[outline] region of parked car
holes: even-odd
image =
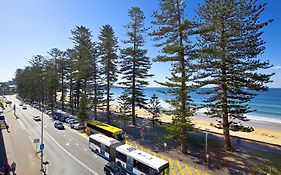
[[[65,117],[64,116],[60,116],[58,119],[59,121],[64,122],[65,121]]]
[[[74,119],[69,119],[67,123],[70,124],[74,121],[76,120]]]
[[[105,165],[104,169],[104,173],[107,175],[126,175],[126,174],[125,170],[121,167],[116,164],[118,163],[113,162],[109,162]]]
[[[7,101],[6,104],[12,104],[12,101]]]
[[[39,115],[34,115],[33,118],[33,120],[37,121],[41,121],[41,119]]]
[[[3,113],[0,113],[0,120],[5,120],[5,117]]]
[[[73,127],[73,129],[77,130],[81,130],[85,128],[85,125],[82,123],[77,123],[79,124],[74,124]]]
[[[54,123],[54,127],[58,129],[63,130],[64,128],[64,127],[63,123],[59,121],[55,121]]]
[[[23,105],[22,109],[25,110],[27,110],[27,106],[25,105]]]
[[[69,123],[69,119],[70,120],[73,118],[69,117],[64,121],[67,123]]]
[[[70,124],[70,126],[73,130],[74,129],[74,125],[78,124],[80,123],[76,120],[74,121]]]

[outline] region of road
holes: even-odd
[[[104,174],[103,168],[106,163],[106,161],[89,150],[88,145],[88,141],[78,132],[65,125],[66,130],[59,130],[54,128],[52,119],[47,115],[43,114],[44,121],[44,142],[45,146],[44,153],[44,161],[48,161],[50,163],[47,167],[47,174],[54,175],[78,175],[89,175],[93,174],[96,175],[100,175]],[[37,138],[41,138],[41,121],[39,122],[34,121],[32,117],[37,114],[41,116],[42,114],[41,112],[27,105],[27,110],[23,110],[19,105],[20,101],[13,96],[8,96],[7,99],[11,100],[16,106],[16,113],[19,118],[19,122],[23,124],[22,125],[28,132],[30,136],[30,140],[33,144],[33,139]],[[36,147],[34,143],[34,148]]]

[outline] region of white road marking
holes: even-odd
[[[77,146],[80,146],[78,145],[80,144],[76,143]]]
[[[66,135],[64,135],[62,136],[66,137]]]
[[[59,147],[67,154],[78,163],[85,168],[90,172],[95,175],[100,175],[88,166],[82,162],[74,156],[61,145],[46,131],[44,129],[44,133]],[[32,120],[39,128],[40,126],[40,125],[34,121]],[[84,150],[87,151],[86,147]]]
[[[84,148],[84,151],[87,151],[87,148]]]
[[[69,138],[69,142],[70,141],[73,139]]]

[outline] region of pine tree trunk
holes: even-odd
[[[182,112],[181,117],[182,123],[186,124],[186,113],[187,115],[186,108],[187,89],[186,84],[186,72],[184,56],[184,52],[182,49],[179,53],[180,59],[180,68],[182,81],[181,84],[181,108]],[[187,129],[185,125],[183,125],[181,129],[181,133],[184,137],[181,141],[181,152],[185,154],[187,150],[186,142],[187,140]],[[177,0],[178,19],[179,30],[180,46],[184,47],[183,46],[183,36],[182,29],[179,27],[183,24],[181,22],[180,6],[179,1]]]
[[[135,109],[135,87],[136,89],[135,85],[136,87],[135,80],[136,73],[135,70],[136,72],[135,59],[135,55],[133,58],[133,63],[132,78],[132,82],[133,80],[132,85],[132,123],[135,127],[136,125]],[[134,40],[133,49],[136,50],[136,31],[134,28]]]
[[[96,119],[97,115],[97,83],[95,79],[94,91],[94,95],[95,93],[94,98],[94,119]]]
[[[109,100],[110,96],[110,83],[109,79],[110,79],[109,75],[109,71],[108,69],[107,76],[107,85],[106,89],[107,93],[106,103],[107,107],[106,105],[106,111],[108,122],[109,125],[111,121],[110,120],[110,98]],[[109,66],[109,63],[108,64]]]
[[[186,144],[187,141],[186,136],[185,138],[181,140],[181,152],[184,154],[186,154],[187,150],[187,142]],[[187,128],[186,127],[182,127],[182,132],[185,136],[187,132]]]
[[[78,112],[79,108],[80,94],[80,80],[77,81],[76,94],[76,109]]]
[[[85,79],[84,82],[84,93],[86,96],[87,92],[87,79]]]
[[[70,100],[71,114],[73,115],[74,114],[73,107],[73,91],[72,87],[73,89],[72,84],[72,77],[70,80],[70,98],[69,96]]]
[[[133,62],[133,77],[132,92],[132,124],[135,125],[136,125],[135,109],[135,62]]]
[[[64,89],[63,88],[64,80],[63,76],[64,78],[63,74],[63,70],[62,68],[61,75],[61,101],[62,105],[61,110],[64,111]]]
[[[224,149],[228,151],[232,151],[231,140],[230,142],[229,126],[228,118],[227,103],[227,94],[226,90],[227,92],[226,85],[224,84],[222,84],[223,96],[223,106],[222,104],[223,112],[223,126],[224,142]],[[223,70],[222,72],[224,73],[225,71]]]

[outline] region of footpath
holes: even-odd
[[[40,161],[39,157],[35,155],[35,151],[32,145],[31,141],[25,128],[21,123],[20,119],[16,119],[11,106],[8,106],[4,112],[5,117],[5,121],[9,127],[9,131],[2,126],[0,130],[0,159],[1,157],[0,166],[0,172],[3,171],[3,167],[6,162],[10,165],[14,162],[16,163],[16,174],[23,175],[41,175],[40,168]]]

